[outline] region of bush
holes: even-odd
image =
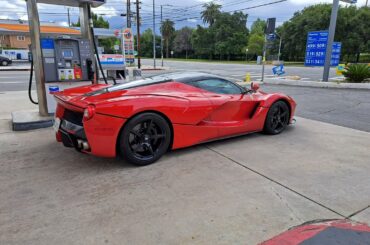
[[[369,79],[370,77],[370,66],[369,66],[366,64],[352,64],[345,68],[345,71],[343,71],[343,74],[349,82],[357,83],[366,82],[365,80]]]

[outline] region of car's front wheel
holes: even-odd
[[[4,60],[1,62],[2,66],[8,66],[8,61]]]
[[[285,129],[289,123],[290,115],[290,113],[288,105],[283,101],[276,101],[270,108],[267,115],[264,127],[264,132],[268,134],[272,134],[273,135],[278,134],[285,130]]]
[[[136,116],[129,120],[124,127],[120,135],[119,143],[119,147],[121,155],[125,160],[136,165],[144,166],[155,162],[165,154],[169,147],[171,140],[171,130],[166,120],[161,116],[155,113],[144,113]]]

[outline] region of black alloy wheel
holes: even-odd
[[[136,116],[127,122],[120,136],[120,148],[122,157],[129,162],[141,166],[147,165],[155,162],[168,150],[171,140],[171,131],[166,119],[155,113],[143,113]]]
[[[264,127],[264,131],[265,133],[275,135],[280,133],[285,130],[285,129],[289,123],[290,115],[290,113],[288,105],[283,101],[276,101],[271,107],[266,118],[265,124]]]

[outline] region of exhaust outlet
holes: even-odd
[[[80,139],[78,139],[77,142],[78,148],[84,150],[90,150],[90,147],[87,141],[84,141]]]

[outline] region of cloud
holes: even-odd
[[[197,19],[187,19],[187,22],[194,23],[198,22],[197,21]]]

